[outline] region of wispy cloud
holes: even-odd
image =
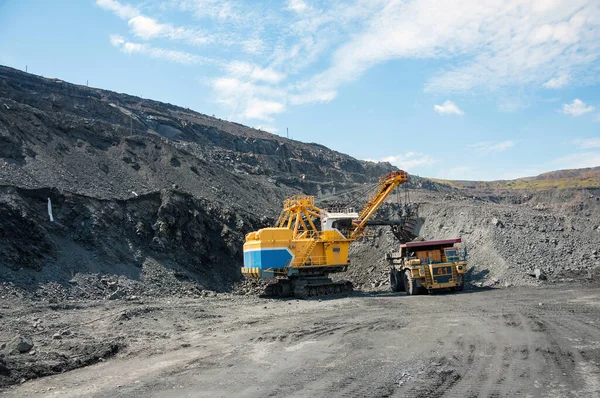
[[[308,5],[302,0],[288,0],[288,4],[287,8],[290,10],[300,13],[305,11],[308,9]]]
[[[139,15],[139,10],[135,7],[128,4],[123,4],[115,0],[96,0],[96,4],[102,8],[109,11],[114,12],[118,16],[123,19],[128,19],[133,18]]]
[[[590,138],[588,139],[577,139],[573,140],[573,143],[580,149],[590,149],[599,148],[600,150],[600,138]]]
[[[429,78],[425,86],[425,91],[446,92],[480,89],[492,90],[513,85],[541,85],[560,75],[576,76],[583,70],[596,62],[599,56],[598,48],[600,15],[600,7],[596,1],[548,2],[546,7],[538,6],[542,1],[521,1],[518,6],[512,2],[469,0],[442,2],[434,0],[417,0],[409,2],[388,2],[369,20],[366,28],[354,35],[352,39],[335,51],[330,68],[313,78],[311,86],[323,91],[334,90],[343,83],[354,80],[371,67],[387,60],[402,58],[433,59],[457,57],[461,61]],[[555,86],[565,81],[554,81]]]
[[[132,18],[128,21],[132,34],[145,40],[148,40],[156,38],[167,38],[176,41],[182,41],[194,45],[203,45],[212,41],[214,39],[199,29],[192,29],[181,27],[176,27],[170,24],[163,24],[152,18],[143,15],[139,15]]]
[[[223,77],[215,79],[211,82],[212,87],[216,95],[217,102],[225,106],[230,109],[233,115],[238,116],[242,116],[249,119],[257,119],[269,122],[273,121],[272,115],[278,114],[282,112],[286,109],[286,93],[284,90],[272,87],[238,79],[233,77]]]
[[[210,59],[196,55],[181,51],[153,47],[146,44],[131,42],[125,40],[122,36],[116,35],[111,35],[110,40],[111,44],[123,52],[129,54],[139,53],[140,54],[144,54],[152,58],[161,59],[172,62],[183,64],[195,64],[213,62]]]
[[[422,166],[428,166],[433,164],[436,162],[435,159],[428,155],[422,153],[414,152],[407,152],[407,153],[391,156],[381,159],[381,161],[390,163],[402,169],[410,170]]]
[[[214,40],[200,29],[192,29],[184,27],[177,27],[170,24],[160,23],[155,19],[142,14],[140,10],[128,4],[123,4],[115,0],[96,0],[96,4],[102,8],[112,12],[121,18],[128,20],[128,25],[133,35],[144,40],[148,40],[158,38],[167,38],[176,41],[182,41],[194,45],[204,45]]]
[[[492,153],[501,152],[505,150],[514,146],[515,142],[511,140],[507,140],[505,141],[497,142],[493,142],[489,141],[476,143],[477,144],[468,145],[469,148],[471,148],[478,153],[484,155]]]
[[[241,20],[243,17],[254,16],[246,10],[241,10],[238,2],[225,0],[172,0],[165,5],[176,7],[182,11],[191,12],[193,13],[195,17],[202,19],[204,18],[217,19],[221,21],[228,20]]]
[[[564,87],[569,83],[569,75],[567,74],[561,74],[560,76],[553,78],[549,80],[543,84],[543,87],[551,89],[556,89]]]
[[[263,81],[269,83],[276,84],[282,81],[286,76],[285,74],[276,71],[271,68],[262,68],[257,65],[253,65],[246,62],[234,61],[226,64],[226,69],[230,74],[239,78],[248,79],[252,81]]]
[[[575,153],[564,156],[557,159],[553,160],[552,164],[555,169],[572,169],[594,167],[600,166],[600,151],[592,151],[590,152],[585,152]]]
[[[434,105],[434,111],[442,115],[464,115],[464,112],[460,109],[459,109],[457,105],[451,101],[447,100],[441,105]]]
[[[596,108],[593,106],[587,106],[584,102],[579,99],[574,99],[571,104],[564,104],[563,106],[562,113],[576,117],[577,117],[593,111]]]
[[[266,101],[257,99],[250,102],[247,107],[243,114],[246,117],[250,119],[257,119],[271,121],[272,119],[271,115],[277,114],[283,112],[285,109],[285,105],[274,101]]]

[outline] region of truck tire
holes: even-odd
[[[395,292],[399,292],[404,290],[404,286],[402,278],[399,272],[394,268],[390,270],[390,286],[392,291]]]
[[[406,270],[403,275],[405,277],[403,278],[404,282],[405,290],[407,295],[414,295],[418,294],[419,290],[414,279],[410,270]]]

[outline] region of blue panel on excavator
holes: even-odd
[[[269,269],[267,268],[281,269],[289,266],[293,258],[292,254],[288,248],[266,248],[264,249],[260,249],[244,251],[244,267],[248,268],[252,268]]]

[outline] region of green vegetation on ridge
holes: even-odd
[[[576,188],[600,188],[600,167],[591,168],[562,170],[542,174],[535,177],[522,178],[513,180],[483,181],[449,180],[430,178],[430,180],[441,184],[445,184],[457,189],[498,189],[531,190],[563,189]]]

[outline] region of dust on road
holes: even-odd
[[[558,285],[544,288],[516,288],[410,297],[392,294],[361,295],[320,301],[274,300],[228,296],[198,300],[155,301],[151,303],[115,303],[70,310],[84,318],[108,312],[127,310],[136,315],[128,317],[110,317],[86,326],[100,333],[119,335],[127,347],[114,358],[88,367],[31,381],[4,391],[5,397],[119,397],[134,396],[157,397],[254,397],[277,396],[394,397],[542,396],[546,397],[595,396],[600,395],[600,288]],[[150,306],[151,311],[133,310]]]

